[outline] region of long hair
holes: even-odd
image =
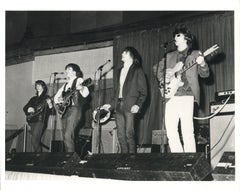
[[[141,59],[140,55],[137,50],[133,47],[128,46],[124,48],[123,52],[126,51],[124,52],[129,52],[130,55],[133,60],[133,64],[138,65],[138,66],[141,65]]]
[[[82,79],[83,75],[83,74],[80,68],[77,64],[73,63],[70,63],[65,66],[65,70],[70,67],[70,68],[74,69],[72,70],[76,72],[76,76],[79,77],[81,77]]]
[[[41,85],[43,89],[42,95],[43,93],[43,95],[47,94],[47,90],[48,90],[47,86],[45,82],[41,80],[37,80],[36,82],[35,80],[35,85],[36,95],[38,95],[37,88],[36,87],[37,85]]]
[[[187,41],[187,46],[188,44],[189,49],[192,49],[193,39],[194,41],[194,35],[185,27],[179,27],[181,28],[176,28],[174,32],[173,33],[173,38],[175,38],[175,35],[180,34],[180,33],[184,35],[184,37]]]

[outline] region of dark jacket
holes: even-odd
[[[48,118],[52,111],[52,109],[49,109],[48,105],[46,101],[47,98],[51,98],[49,96],[45,94],[41,94],[40,96],[35,96],[30,99],[27,104],[23,107],[23,112],[24,110],[26,117],[27,115],[27,121],[31,123],[31,122],[35,122],[40,121],[45,122],[49,119]],[[35,113],[37,113],[33,115],[35,116],[29,117],[31,116],[27,111],[29,107],[33,107],[35,109]],[[40,114],[37,114],[38,113]]]
[[[132,64],[128,72],[123,86],[123,90],[122,94],[123,98],[123,109],[128,112],[130,112],[131,108],[133,105],[137,105],[141,108],[146,98],[147,94],[147,85],[145,75],[143,71],[142,67],[138,66],[139,65]],[[122,67],[120,68],[119,68],[116,74],[117,76],[117,82],[114,89],[114,95],[112,100],[110,104],[115,109],[116,109],[119,93],[120,85],[119,80]]]

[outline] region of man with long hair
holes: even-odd
[[[194,109],[194,102],[199,104],[200,100],[200,91],[198,79],[198,76],[205,78],[209,76],[209,68],[201,52],[196,50],[192,50],[192,45],[194,37],[188,29],[184,27],[178,28],[173,32],[173,37],[176,46],[176,50],[167,54],[166,59],[167,64],[165,82],[170,85],[166,89],[163,82],[164,80],[164,58],[160,61],[158,66],[155,64],[154,69],[157,73],[157,77],[160,83],[160,87],[162,90],[166,98],[165,117],[165,121],[167,136],[169,141],[169,145],[171,152],[196,152],[196,145],[194,135],[193,117]],[[183,145],[181,142],[180,136],[178,130],[178,125],[180,120],[182,137]],[[176,88],[176,93],[171,97],[166,97],[175,90]],[[189,67],[192,63],[196,63],[196,65]],[[187,71],[183,72],[184,68]]]
[[[131,47],[126,47],[122,53],[122,60],[123,64],[117,71],[117,84],[114,89],[114,95],[110,104],[105,104],[103,107],[114,109],[116,110],[116,115],[117,135],[121,150],[121,153],[135,153],[136,151],[135,133],[134,126],[134,119],[136,114],[140,111],[143,104],[146,98],[147,94],[147,87],[145,75],[142,68],[140,61],[140,56],[135,48]]]
[[[37,80],[35,83],[36,96],[32,97],[24,107],[23,109],[26,115],[28,124],[31,128],[30,132],[32,136],[31,140],[34,151],[35,152],[41,152],[41,138],[44,131],[44,129],[46,129],[49,116],[50,115],[53,108],[52,101],[48,95],[47,94],[47,86],[45,82],[41,80]]]

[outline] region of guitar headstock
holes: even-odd
[[[203,55],[204,57],[210,54],[213,55],[216,53],[217,53],[217,51],[219,48],[220,47],[216,44],[214,45],[205,51],[204,51]]]

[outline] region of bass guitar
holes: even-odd
[[[197,58],[192,61],[193,62],[186,64],[183,68],[183,64],[182,62],[178,62],[175,66],[174,68],[170,68],[166,70],[166,75],[165,79],[166,83],[166,87],[164,89],[164,79],[161,79],[159,83],[159,88],[161,92],[162,96],[166,95],[165,96],[165,98],[169,99],[174,96],[177,91],[179,87],[183,86],[184,84],[181,80],[181,75],[196,64],[197,64],[196,60]],[[217,48],[218,50],[219,48],[217,44],[215,44],[204,52],[202,56],[206,57],[207,56],[211,54],[212,55],[216,52]]]
[[[71,105],[71,98],[74,94],[74,93],[78,91],[77,89],[71,91],[67,93],[66,93],[64,97],[62,97],[63,99],[61,103],[57,103],[56,105],[56,109],[58,113],[60,118],[62,118],[65,113],[67,108]],[[83,87],[84,86],[88,86],[92,83],[92,79],[90,78],[87,79],[82,82]]]

